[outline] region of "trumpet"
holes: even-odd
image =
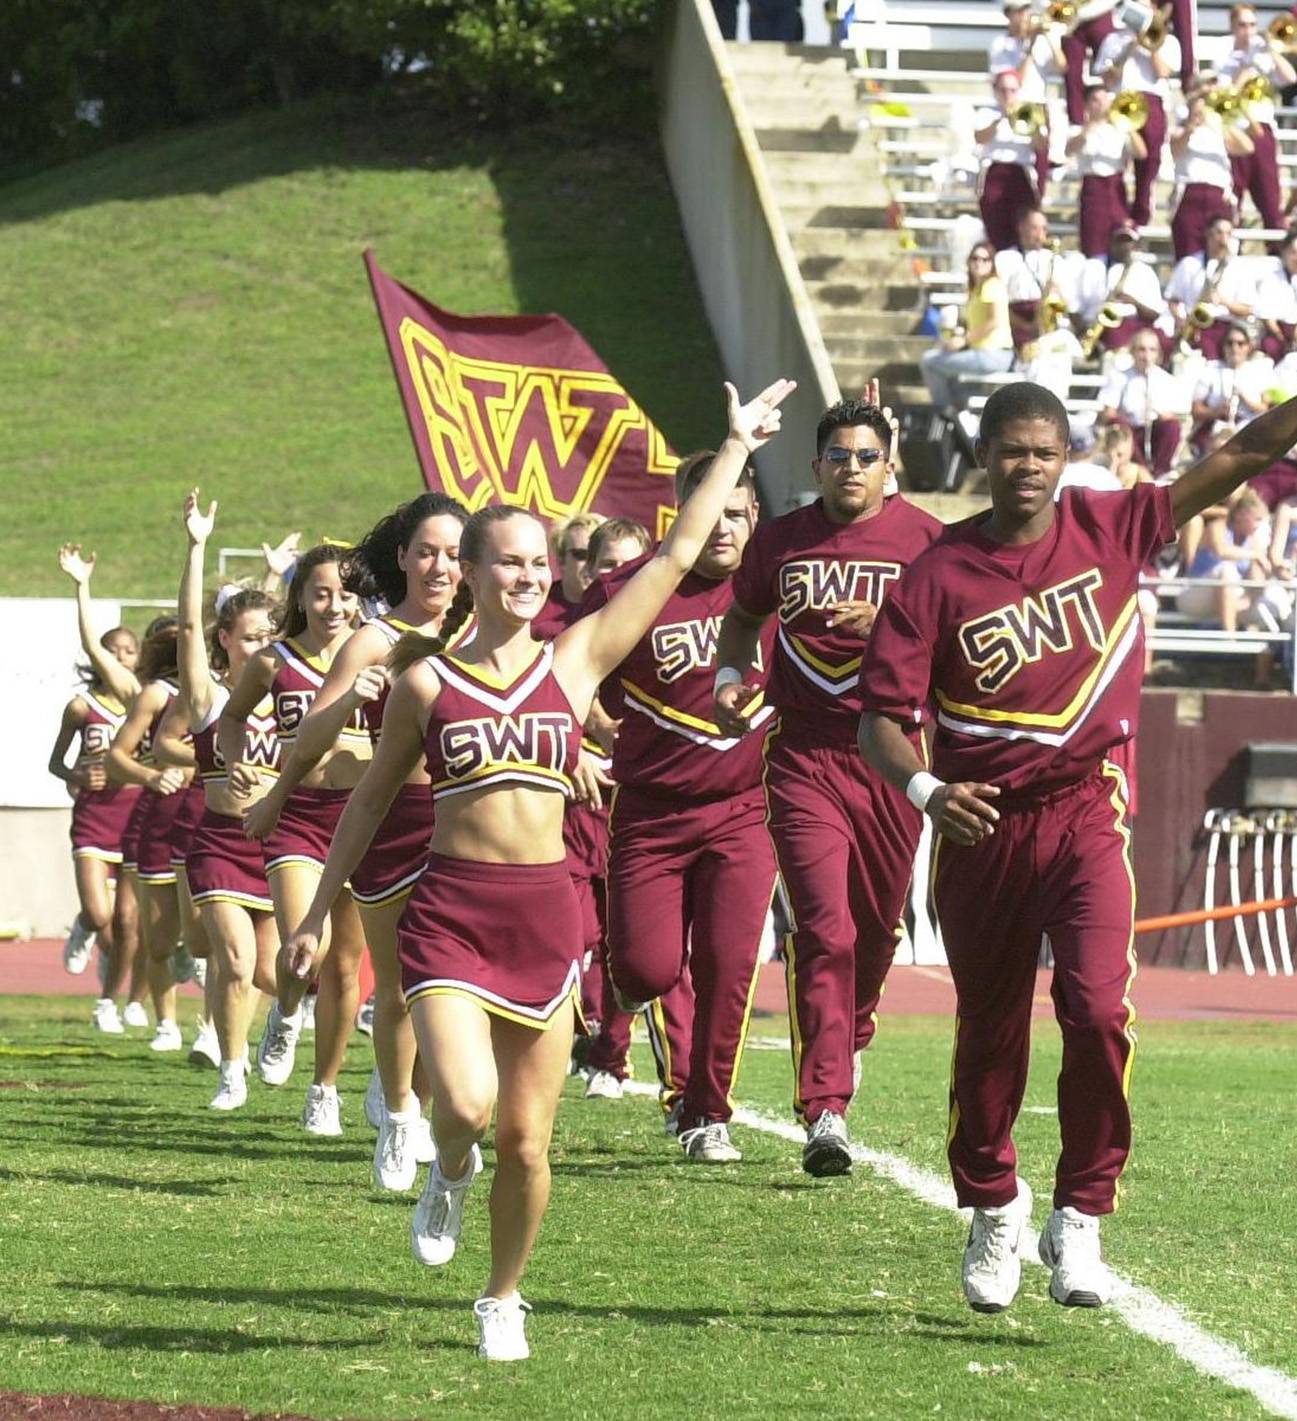
[[[1020,103],[1008,112],[1010,125],[1014,133],[1020,136],[1035,138],[1047,125],[1047,111],[1044,103],[1028,101]]]
[[[1204,98],[1208,116],[1215,126],[1222,129],[1226,127],[1246,127],[1249,121],[1243,109],[1243,102],[1236,90],[1226,87],[1216,87],[1209,90]]]
[[[1242,115],[1251,120],[1257,116],[1256,111],[1259,106],[1273,104],[1275,93],[1274,87],[1268,78],[1259,74],[1254,74],[1243,82],[1238,88],[1237,93]]]
[[[1122,91],[1117,94],[1112,103],[1109,113],[1109,121],[1121,131],[1129,133],[1140,131],[1146,124],[1149,116],[1149,106],[1146,94],[1140,91]]]
[[[1271,42],[1287,54],[1297,48],[1297,17],[1290,14],[1280,14],[1273,19],[1267,29],[1267,35]]]

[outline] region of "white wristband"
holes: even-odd
[[[922,812],[926,812],[927,806],[933,794],[946,784],[937,777],[926,771],[920,770],[913,775],[906,786],[905,793],[907,800]]]
[[[723,665],[718,670],[715,676],[713,690],[714,696],[718,695],[723,688],[729,685],[742,683],[743,677],[742,672],[733,666]]]

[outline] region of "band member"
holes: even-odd
[[[1103,42],[1114,30],[1113,12],[1117,0],[1081,0],[1077,8],[1077,14],[1069,32],[1062,42],[1062,48],[1066,61],[1065,81],[1069,123],[1080,125],[1084,118],[1084,88],[1088,57],[1096,57]]]
[[[345,556],[341,566],[344,589],[362,599],[379,599],[391,609],[363,625],[341,646],[301,722],[269,803],[257,820],[264,831],[306,776],[314,772],[360,713],[376,746],[379,740],[389,685],[384,662],[405,632],[437,633],[459,582],[459,540],[468,512],[456,501],[440,493],[426,493],[402,505],[378,523]],[[414,1036],[401,990],[396,931],[410,893],[425,867],[434,824],[427,770],[419,764],[401,790],[352,877],[352,889],[370,951],[375,980],[373,1043],[381,1090],[373,1168],[377,1187],[401,1192],[414,1185],[418,1163],[431,1163],[431,1142],[420,1103],[430,1095],[426,1079],[418,1070]]]
[[[750,469],[744,473],[694,567],[601,693],[605,704],[616,707],[621,722],[611,761],[616,788],[611,815],[608,948],[609,970],[621,999],[648,1004],[693,984],[692,1029],[676,1124],[678,1137],[688,1159],[721,1164],[742,1158],[729,1136],[730,1102],[755,986],[760,942],[775,880],[775,865],[765,822],[760,736],[727,737],[711,717],[716,635],[733,598],[731,582],[757,519],[755,485]],[[683,505],[702,480],[716,455],[709,450],[685,460],[676,473],[677,501]],[[635,562],[595,583],[583,610],[604,606],[637,568]],[[758,669],[744,678],[763,686],[774,641],[766,636]],[[756,730],[772,715],[758,697],[749,705],[747,719]]]
[[[632,650],[700,555],[751,453],[779,429],[778,406],[794,386],[779,380],[746,406],[728,386],[730,432],[716,461],[655,552],[607,605],[538,647],[529,631],[552,581],[545,533],[541,523],[514,506],[487,506],[470,519],[460,544],[462,580],[439,638],[406,637],[392,659],[397,673],[375,758],[342,817],[314,901],[287,948],[292,969],[303,978],[316,960],[327,911],[416,761],[427,755],[437,808],[431,860],[411,899],[399,930],[403,978],[422,1058],[431,1075],[437,1158],[416,1208],[411,1236],[416,1258],[433,1265],[448,1263],[456,1249],[467,1191],[483,1166],[479,1144],[494,1115],[496,1173],[492,1194],[492,1266],[485,1293],[474,1305],[481,1356],[494,1361],[526,1358],[525,1307],[517,1289],[549,1199],[548,1149],[555,1111],[569,1064],[580,972],[580,909],[563,852],[562,821],[582,729],[599,685]],[[478,630],[461,657],[446,653],[447,639],[473,610]]]
[[[249,761],[248,721],[268,695],[272,698],[282,759],[286,761],[299,728],[339,651],[352,634],[358,598],[343,587],[339,571],[340,548],[325,543],[306,552],[296,564],[286,606],[276,627],[277,639],[251,657],[218,721],[218,747],[227,764]],[[245,834],[263,840],[263,853],[281,941],[285,940],[317,886],[334,830],[350,792],[371,757],[372,748],[362,715],[356,710],[326,757],[282,801],[277,785],[245,814]],[[358,1007],[358,969],[365,942],[350,890],[342,888],[332,903],[332,933],[318,967],[320,987],[316,1010],[314,1078],[306,1096],[302,1119],[307,1134],[333,1137],[343,1132],[336,1083]],[[258,1050],[257,1071],[266,1084],[281,1085],[291,1076],[307,984],[287,973],[281,960],[277,967],[277,991]],[[249,793],[239,781],[229,784],[236,795]]]
[[[1066,1306],[1102,1306],[1112,1289],[1100,1250],[1099,1219],[1113,1208],[1132,1133],[1128,1091],[1133,1060],[1134,884],[1125,780],[1108,755],[1137,734],[1141,678],[1137,602],[1141,570],[1188,520],[1261,471],[1297,441],[1297,400],[1269,411],[1169,486],[1146,483],[1115,494],[1070,489],[1056,505],[1053,497],[1068,441],[1068,416],[1055,394],[1022,381],[993,392],[982,414],[978,454],[988,471],[992,509],[955,525],[909,568],[880,611],[860,671],[863,711],[859,747],[870,764],[932,820],[939,836],[932,887],[958,998],[948,1151],[958,1202],[974,1211],[962,1268],[966,1299],[976,1311],[997,1312],[1011,1304],[1020,1283],[1020,1244],[1031,1213],[1031,1193],[1018,1177],[1011,1131],[1025,1091],[1040,942],[1046,933],[1054,951],[1053,1000],[1064,1039],[1057,1108],[1062,1144],[1049,1219],[1039,1241],[1053,1299]],[[930,715],[937,713],[931,774],[916,751],[915,728]]]
[[[980,213],[988,239],[998,251],[1013,244],[1020,215],[1040,202],[1042,191],[1037,172],[1037,154],[1048,154],[1049,136],[1047,113],[1042,103],[1025,117],[1018,115],[1021,85],[1014,70],[997,74],[991,82],[996,106],[978,111],[974,119],[976,141],[982,150],[978,192]]]
[[[1229,425],[1231,433],[1261,414],[1275,402],[1267,393],[1274,382],[1273,363],[1263,355],[1258,358],[1246,325],[1233,325],[1227,332],[1222,343],[1220,360],[1208,362],[1201,371],[1192,396],[1191,413],[1196,427],[1193,438],[1194,448],[1200,452],[1204,451],[1216,424]]]
[[[1133,225],[1125,224],[1112,231],[1106,257],[1093,258],[1085,263],[1078,282],[1078,302],[1081,327],[1089,334],[1098,326],[1098,343],[1105,349],[1120,349],[1127,346],[1137,331],[1150,328],[1166,314],[1167,308],[1154,266],[1142,258],[1139,235]]]
[[[1279,244],[1274,257],[1270,259],[1257,284],[1256,310],[1263,323],[1261,348],[1272,360],[1279,361],[1292,349],[1297,329],[1297,232],[1290,231]]]
[[[1275,125],[1275,100],[1279,90],[1297,82],[1297,71],[1268,34],[1259,29],[1256,9],[1249,5],[1236,3],[1229,12],[1233,46],[1217,67],[1217,82],[1239,88],[1249,80],[1262,80],[1270,87],[1267,96],[1244,102],[1244,111],[1250,122],[1248,131],[1253,151],[1236,153],[1231,159],[1234,189],[1241,217],[1243,196],[1249,193],[1265,227],[1274,229],[1284,227]]]
[[[1176,262],[1203,249],[1210,224],[1219,218],[1234,219],[1232,158],[1249,155],[1254,150],[1250,135],[1234,125],[1225,125],[1206,103],[1207,86],[1203,84],[1186,95],[1187,114],[1183,124],[1172,134],[1170,145],[1175,167],[1175,205],[1171,223],[1173,251]]]
[[[1088,258],[1106,254],[1110,235],[1114,229],[1125,224],[1128,218],[1124,176],[1128,160],[1147,154],[1141,133],[1121,129],[1111,121],[1112,96],[1102,88],[1092,87],[1086,91],[1085,123],[1067,140],[1066,156],[1074,159],[1081,181],[1078,209],[1081,253]]]
[[[1161,368],[1162,346],[1155,332],[1139,331],[1130,345],[1132,363],[1128,371],[1115,371],[1103,388],[1099,397],[1103,408],[1099,419],[1105,423],[1123,422],[1131,427],[1136,447],[1156,477],[1170,472],[1180,448],[1183,416],[1187,411],[1187,393],[1173,374]]]
[[[1066,104],[1061,81],[1067,64],[1062,48],[1063,26],[1049,21],[1046,15],[1034,12],[1031,0],[1005,0],[1006,32],[992,39],[988,57],[988,67],[991,80],[1004,71],[1012,71],[1020,81],[1019,100],[1045,104],[1051,143],[1048,149],[1037,149],[1035,156],[1037,192],[1044,193],[1052,162],[1062,160],[1061,145],[1066,136]]]
[[[1169,33],[1157,47],[1149,48],[1137,34],[1123,27],[1114,31],[1102,42],[1094,63],[1095,73],[1112,93],[1142,94],[1147,106],[1147,118],[1139,133],[1130,135],[1141,140],[1133,155],[1133,185],[1127,208],[1130,220],[1141,228],[1151,221],[1153,188],[1159,174],[1167,131],[1167,109],[1171,96],[1171,79],[1178,71],[1181,59],[1180,43]]]
[[[1209,359],[1219,358],[1221,344],[1231,324],[1252,316],[1256,300],[1256,283],[1249,264],[1234,256],[1232,220],[1218,216],[1208,225],[1204,250],[1186,256],[1176,264],[1166,288],[1167,301],[1181,340],[1198,349]]]
[[[1043,212],[1033,207],[1022,214],[1017,225],[1017,246],[997,252],[996,271],[1004,283],[1009,303],[1010,322],[1015,344],[1019,349],[1039,338],[1049,321],[1064,322],[1068,314],[1076,309],[1076,270],[1079,260],[1076,255],[1062,253],[1057,242],[1050,239],[1048,220]]]
[[[802,1167],[814,1176],[849,1173],[851,1157],[844,1115],[854,1092],[853,1057],[872,1041],[883,983],[893,957],[922,821],[911,805],[862,765],[853,747],[859,704],[856,677],[862,646],[878,609],[903,568],[942,531],[940,523],[899,496],[884,496],[891,465],[892,433],[887,414],[875,404],[852,400],[833,405],[819,420],[812,472],[820,495],[814,503],[760,525],[746,548],[718,643],[715,721],[725,735],[746,735],[751,724],[742,714],[760,692],[749,677],[765,622],[774,614],[778,629],[768,696],[779,712],[778,726],[767,736],[765,788],[770,829],[794,920],[787,946],[787,982],[795,1074],[794,1110],[808,1128]]]

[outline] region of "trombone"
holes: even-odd
[[[1109,113],[1109,121],[1122,132],[1131,133],[1139,131],[1146,125],[1149,115],[1148,95],[1138,90],[1126,90],[1118,93],[1112,103]]]
[[[1019,104],[1009,111],[1008,116],[1012,130],[1017,136],[1034,138],[1047,126],[1047,110],[1043,102],[1027,101]]]
[[[1297,16],[1290,14],[1280,14],[1273,19],[1267,29],[1267,35],[1271,42],[1285,54],[1293,53],[1297,48]]]

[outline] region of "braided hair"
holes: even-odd
[[[462,578],[446,611],[438,635],[430,636],[416,632],[405,633],[388,656],[388,665],[394,676],[399,675],[420,660],[443,653],[453,641],[473,612],[473,595],[467,580]],[[509,505],[493,504],[479,509],[467,518],[460,544],[460,562],[478,564],[482,561],[489,527],[516,516],[531,516],[523,509]]]
[[[464,525],[470,516],[462,504],[444,493],[426,492],[400,506],[382,519],[351,548],[340,559],[340,574],[344,589],[362,598],[381,598],[391,607],[403,602],[408,594],[406,572],[399,566],[398,553],[409,548],[420,525],[431,517],[450,516]]]

